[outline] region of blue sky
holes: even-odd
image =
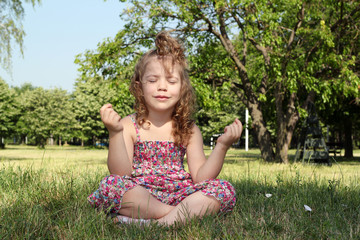
[[[97,44],[109,37],[113,38],[122,27],[124,23],[121,20],[119,16],[126,5],[118,0],[108,0],[105,2],[102,0],[43,0],[41,5],[34,8],[29,4],[24,4],[25,10],[25,17],[23,21],[23,25],[26,35],[24,42],[24,57],[21,56],[18,46],[13,45],[13,60],[12,77],[0,68],[0,77],[6,81],[10,86],[21,86],[23,83],[28,82],[35,86],[48,89],[58,87],[68,91],[72,92],[74,88],[74,84],[78,74],[77,70],[78,66],[74,64],[75,56],[83,52],[88,49],[93,50],[97,48]]]

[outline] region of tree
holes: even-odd
[[[23,97],[25,92],[30,91],[31,91],[37,88],[30,83],[25,83],[18,87],[13,87],[13,88],[15,92],[15,97],[18,104],[17,111],[18,109],[19,114],[15,127],[15,135],[20,138],[21,143],[24,144],[26,143],[26,138],[28,134],[28,126],[24,123],[23,118],[20,118],[21,114],[25,112],[24,107],[26,107],[22,104],[24,100]]]
[[[18,116],[17,104],[15,100],[15,95],[13,91],[9,88],[5,81],[0,78],[0,148],[4,148],[5,146],[2,142],[2,138],[8,137],[13,133],[17,116]]]
[[[210,38],[220,43],[227,53],[237,71],[237,79],[229,79],[232,89],[242,100],[249,110],[263,159],[269,161],[288,162],[288,150],[296,124],[306,108],[308,101],[313,101],[314,96],[324,102],[330,102],[337,91],[349,96],[358,94],[359,77],[355,74],[352,68],[355,56],[348,52],[336,51],[334,42],[338,33],[349,34],[349,39],[358,40],[356,31],[346,31],[351,24],[359,30],[360,4],[356,1],[338,1],[330,0],[314,1],[286,0],[266,1],[235,0],[231,1],[220,0],[214,1],[196,1],[170,0],[166,1],[130,0],[131,6],[122,15],[127,22],[123,31],[122,46],[138,46],[148,47],[150,41],[158,31],[166,29],[178,34],[180,38],[187,38],[191,46],[200,46]],[[275,120],[274,131],[270,130],[272,120]]]
[[[22,1],[18,0],[1,0],[0,5],[0,63],[1,67],[5,70],[10,71],[11,66],[12,50],[13,49],[12,44],[14,41],[20,48],[20,52],[23,53],[23,39],[25,35],[21,22],[23,19],[24,14],[24,10]],[[34,7],[38,3],[40,3],[40,0],[25,0],[26,3],[31,3]]]
[[[233,66],[230,59],[227,58],[227,54],[219,44],[210,40],[202,46],[197,47],[194,53],[189,55],[190,69],[190,78],[197,97],[198,110],[195,116],[198,125],[203,135],[204,141],[209,141],[212,135],[223,132],[224,127],[232,122],[236,117],[238,118],[243,116],[245,111],[245,107],[242,102],[238,97],[231,89],[231,83],[230,79],[237,79],[236,70]],[[217,54],[213,55],[215,51]]]
[[[332,56],[333,62],[329,67],[327,72],[328,78],[332,78],[337,84],[334,84],[333,88],[339,88],[341,91],[333,91],[331,87],[329,95],[333,100],[324,102],[318,101],[317,103],[320,107],[320,113],[326,124],[331,126],[332,129],[339,133],[336,140],[344,144],[345,152],[345,157],[349,158],[353,157],[353,135],[356,131],[356,126],[358,125],[360,109],[359,98],[359,91],[355,91],[349,95],[347,91],[343,91],[344,87],[343,85],[352,85],[353,83],[352,89],[356,90],[357,87],[360,91],[360,86],[357,82],[352,80],[352,73],[354,73],[358,76],[360,76],[360,60],[359,56],[360,47],[359,24],[349,24],[345,25],[341,25],[333,31],[334,41],[334,48],[333,52],[338,56],[348,59],[350,61],[342,61],[340,57],[339,61]],[[348,8],[349,7],[343,0],[338,3],[338,18],[342,21],[346,21]]]
[[[74,115],[70,103],[70,97],[65,90],[58,89],[46,90],[40,87],[33,90],[24,91],[19,97],[21,101],[22,113],[20,120],[26,128],[26,133],[34,138],[37,145],[44,148],[48,138],[53,137],[62,137],[69,138],[75,121]]]
[[[114,107],[121,116],[126,116],[130,112],[125,110],[129,107],[120,106],[122,107],[120,109],[115,100],[119,98],[126,103],[126,99],[122,98],[123,94],[110,87],[111,82],[105,80],[98,76],[99,77],[87,78],[82,78],[78,79],[75,85],[76,87],[72,97],[73,110],[77,122],[77,126],[73,136],[81,139],[83,146],[85,141],[91,139],[94,146],[97,138],[103,138],[107,137],[107,132],[101,120],[99,112],[101,106],[107,103],[112,103]]]
[[[107,39],[104,43],[100,43],[97,49],[93,51],[88,50],[83,54],[78,55],[75,61],[79,66],[80,77],[76,82],[76,88],[73,94],[74,111],[79,125],[75,135],[83,141],[87,141],[89,139],[93,139],[93,144],[95,144],[95,137],[103,137],[107,136],[107,132],[100,118],[99,110],[102,105],[106,103],[111,103],[120,116],[124,117],[133,112],[134,99],[130,93],[129,88],[130,80],[132,76],[135,64],[140,54],[130,47],[126,48],[123,47],[123,40],[124,32],[120,31],[113,40]]]

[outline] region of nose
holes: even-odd
[[[160,80],[159,78],[158,85],[158,91],[167,91],[167,83],[166,79],[162,78]]]

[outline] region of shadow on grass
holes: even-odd
[[[360,166],[360,157],[358,156],[356,156],[352,158],[345,158],[344,156],[340,156],[334,157],[335,156],[330,156],[329,158],[332,165],[336,164],[337,163],[346,163],[346,165]],[[310,161],[305,160],[304,163],[318,164],[322,164],[327,165],[327,161],[325,160],[308,160]],[[289,155],[289,159],[290,163],[294,163],[295,155]],[[296,161],[301,163],[303,161]]]
[[[11,157],[3,156],[1,157],[0,158],[0,164],[2,160],[3,161],[40,161],[42,160],[38,158],[34,158],[18,157]]]
[[[254,162],[259,160],[251,157],[248,158],[244,157],[238,158],[240,157],[226,157],[225,162],[225,163],[230,164],[245,164],[247,162]]]
[[[331,155],[330,159],[334,162],[351,162],[358,163],[360,166],[360,156],[356,156],[352,158],[346,158],[342,156],[332,157]]]

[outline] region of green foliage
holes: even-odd
[[[75,130],[73,133],[73,136],[80,139],[84,141],[91,139],[95,142],[95,137],[105,137],[107,132],[101,120],[99,112],[101,106],[107,103],[111,103],[112,98],[114,97],[116,93],[115,90],[110,88],[110,84],[99,77],[100,78],[92,78],[85,80],[78,80],[75,85],[76,87],[74,92],[72,95],[72,108],[77,122]]]
[[[223,133],[224,127],[233,122],[235,118],[243,118],[245,108],[241,100],[232,90],[232,81],[237,81],[237,74],[231,63],[231,60],[227,58],[227,53],[215,42],[210,42],[210,41],[201,46],[193,50],[196,51],[189,56],[190,68],[190,76],[197,98],[198,110],[195,115],[197,123],[202,132],[202,133],[206,143],[212,135],[215,134]],[[215,51],[217,54],[213,55]]]
[[[25,35],[21,22],[23,18],[24,14],[23,2],[30,3],[34,6],[42,0],[27,0],[23,1],[17,0],[2,0],[0,3],[0,66],[4,69],[10,71],[11,66],[12,50],[13,50],[12,43],[19,45],[22,54],[23,48],[23,39]]]
[[[21,108],[21,115],[17,124],[18,130],[21,135],[28,134],[35,139],[36,144],[42,147],[44,147],[48,138],[53,137],[62,137],[66,140],[70,138],[72,128],[74,124],[75,120],[73,112],[70,107],[69,96],[66,91],[58,89],[49,90],[45,90],[42,88],[36,88],[33,90],[26,90],[18,96]]]
[[[278,159],[287,163],[286,154],[279,152],[288,142],[303,109],[311,94],[315,92],[317,104],[323,107],[336,100],[339,94],[351,97],[357,97],[359,93],[358,87],[360,83],[356,68],[356,58],[358,54],[360,5],[355,1],[302,1],[298,0],[256,1],[184,1],[179,0],[157,1],[145,0],[141,1],[129,0],[131,6],[121,15],[127,22],[122,41],[132,46],[147,47],[150,39],[161,30],[169,30],[186,41],[189,48],[189,55],[198,54],[196,50],[205,46],[209,47],[216,62],[225,68],[220,69],[210,61],[212,69],[206,69],[201,78],[206,82],[214,72],[225,75],[231,83],[233,93],[240,97],[249,109],[262,150],[267,161],[274,160],[271,147],[276,146]],[[204,95],[200,101],[210,96],[204,88],[196,92]],[[222,78],[216,78],[217,87],[222,85]],[[212,47],[208,44],[216,43],[219,47]],[[225,57],[221,59],[217,58],[218,54]],[[236,72],[237,78],[233,77]]]
[[[2,144],[1,142],[1,138],[10,136],[14,131],[16,119],[17,119],[19,112],[17,108],[18,107],[17,103],[15,99],[15,95],[13,90],[9,88],[7,84],[0,77],[0,145]]]
[[[131,46],[125,47],[124,37],[125,31],[120,31],[115,37],[114,39],[108,39],[103,43],[98,44],[98,48],[94,51],[89,50],[84,53],[77,56],[75,61],[80,67],[78,69],[82,76],[78,79],[78,85],[80,85],[84,88],[103,88],[104,94],[108,93],[106,99],[98,99],[100,104],[111,103],[116,111],[123,117],[131,113],[134,100],[129,91],[130,78],[132,77],[135,65],[140,55]],[[84,91],[80,89],[79,92]],[[76,96],[77,92],[74,93]]]
[[[129,85],[131,77],[133,73],[134,65],[134,57],[136,60],[136,54],[131,47],[127,48],[122,47],[124,44],[123,31],[121,31],[112,39],[108,39],[103,43],[98,44],[98,48],[94,51],[87,50],[84,54],[77,55],[75,63],[79,65],[79,70],[81,77],[77,80],[75,92],[73,94],[73,104],[78,124],[76,131],[75,136],[85,141],[94,137],[103,138],[107,138],[107,131],[100,118],[99,110],[103,104],[111,103],[120,116],[124,117],[131,113],[134,100],[129,91]]]

